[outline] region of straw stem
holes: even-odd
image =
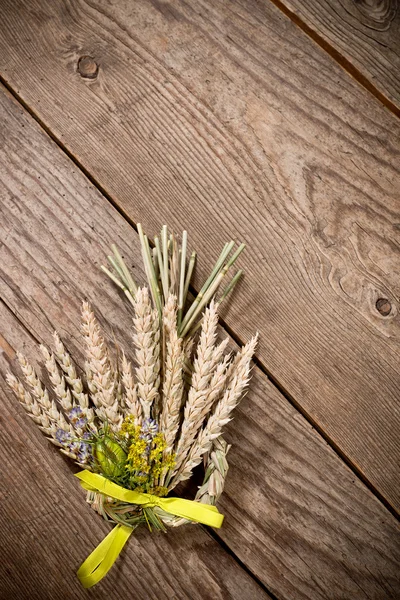
[[[146,235],[144,235],[142,227],[140,223],[138,223],[137,226],[141,243],[143,260],[154,303],[158,310],[161,319],[162,316],[162,309],[161,296],[156,276],[148,239]]]
[[[115,270],[118,274],[122,281],[127,285],[127,283],[124,272],[123,271],[118,263],[112,255],[108,255],[107,258],[110,263]]]
[[[187,231],[185,230],[182,235],[182,241],[180,261],[180,274],[179,289],[178,312],[178,327],[182,320],[182,316],[183,310],[185,279],[186,256],[187,250]]]
[[[169,269],[168,246],[168,232],[167,227],[168,226],[164,225],[161,232],[162,242],[163,259],[164,277],[166,293],[165,298],[169,297],[168,296],[169,290]]]
[[[193,251],[190,258],[188,267],[186,275],[185,282],[183,300],[183,308],[185,305],[190,284],[196,260],[196,256],[197,256],[195,251]]]
[[[232,279],[231,281],[225,289],[219,300],[219,303],[226,299],[226,298],[233,289],[239,280],[243,273],[243,271],[239,270]]]
[[[123,290],[128,299],[134,307],[134,298],[131,293],[129,289],[110,271],[104,266],[102,265],[100,268],[115,284]]]
[[[126,265],[115,244],[114,243],[111,247],[117,262],[124,274],[128,289],[135,294],[136,294],[138,288],[129,271]]]
[[[186,314],[181,325],[181,330],[185,327],[195,312],[199,303],[206,292],[221,270],[224,262],[235,244],[232,240],[230,243],[226,243],[209,277],[203,286],[189,309]]]
[[[194,322],[194,321],[205,305],[207,305],[219,287],[222,281],[230,268],[235,262],[245,247],[245,244],[241,244],[232,257],[219,273],[203,296],[199,293],[194,302],[191,308],[195,307],[189,319],[187,319],[188,313],[181,327],[180,336],[184,337],[190,329]]]
[[[164,260],[160,243],[158,236],[156,236],[154,240],[158,260],[160,277],[164,296],[164,301],[166,301],[168,297],[168,284],[166,278],[165,280]]]

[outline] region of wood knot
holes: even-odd
[[[364,18],[362,23],[379,31],[385,31],[389,29],[396,15],[398,7],[397,4],[397,0],[354,0],[355,5]]]
[[[390,313],[392,308],[391,304],[389,300],[385,298],[379,298],[376,302],[376,307],[379,313],[383,316],[388,316]]]
[[[86,55],[79,58],[78,64],[78,71],[80,75],[84,78],[90,79],[94,79],[98,76],[99,67],[93,57]]]

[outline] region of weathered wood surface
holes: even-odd
[[[247,275],[225,320],[239,338],[246,340],[256,328],[261,333],[258,357],[265,368],[308,417],[396,509],[400,509],[399,318],[399,204],[398,200],[399,174],[398,144],[400,127],[396,119],[353,80],[269,2],[247,0],[204,2],[126,1],[3,0],[0,28],[0,71],[7,82],[133,220],[141,220],[151,235],[165,221],[176,229],[187,227],[195,246],[215,255],[223,239],[233,236],[248,243],[249,249],[242,262]],[[84,63],[76,68],[82,55],[92,55],[100,68],[96,79]],[[376,304],[379,299],[388,300],[379,313]],[[204,262],[199,263],[199,272],[204,275]]]
[[[2,376],[7,369],[13,367],[13,348],[21,349],[33,360],[37,355],[37,345],[0,301],[0,319],[2,332],[6,332],[8,340],[0,336],[0,381],[2,434],[0,440],[2,467],[0,510],[1,539],[0,598],[10,600],[32,599],[43,600],[86,598],[88,593],[83,589],[76,578],[76,570],[87,556],[112,528],[97,516],[85,501],[85,494],[72,474],[71,465],[44,437],[25,414],[9,390]],[[199,600],[253,599],[266,600],[270,597],[203,528],[184,527],[175,529],[167,535],[147,535],[145,530],[135,532],[117,563],[103,582],[91,591],[90,596],[97,599],[137,598],[148,600],[195,598]]]
[[[360,81],[365,85],[372,84],[400,110],[400,6],[398,0],[306,0],[278,0],[278,3],[284,6],[300,19],[300,27],[303,22],[325,42],[324,46],[329,53],[333,49],[334,56],[347,68],[349,62],[361,75]],[[339,52],[346,62],[336,56]],[[353,73],[357,78],[358,72]]]
[[[305,420],[274,387],[259,369],[255,367],[251,390],[227,431],[227,438],[234,444],[230,454],[231,469],[221,507],[227,518],[218,535],[267,588],[279,598],[297,600],[365,598],[395,598],[400,592],[400,530],[395,519],[353,474]],[[130,316],[117,292],[97,267],[114,240],[133,264],[138,281],[143,281],[138,236],[134,230],[17,104],[7,95],[1,94],[0,108],[4,134],[0,141],[1,186],[0,203],[0,296],[36,340],[50,344],[52,331],[56,328],[66,340],[70,352],[81,362],[79,322],[80,305],[83,298],[90,298],[112,337],[112,331],[130,353]],[[49,470],[58,483],[65,481],[62,494],[52,483],[52,499],[64,507],[56,531],[42,539],[54,545],[64,543],[67,557],[75,538],[67,534],[69,526],[75,532],[76,512],[83,539],[68,559],[63,574],[72,585],[74,567],[107,528],[83,503],[82,494],[71,481],[67,464],[51,448],[45,454]],[[172,566],[173,570],[186,551],[195,563],[196,552],[201,552],[200,575],[205,561],[212,560],[202,554],[205,547],[209,551],[216,569],[221,568],[221,580],[212,572],[205,584],[220,589],[233,568],[228,561],[226,570],[215,548],[202,531],[185,529],[184,549]],[[126,552],[131,562],[139,555],[141,563],[134,572],[136,581],[153,550],[160,572],[156,586],[161,585],[171,558],[168,552],[172,543],[162,536],[140,548],[147,535],[145,531]],[[14,422],[3,419],[15,446],[17,437],[34,439],[43,453],[46,446],[30,421],[17,416],[21,433],[13,433]],[[20,347],[22,334],[19,328],[3,318],[0,332],[12,348]],[[19,511],[30,510],[32,494],[21,484],[17,489]],[[31,478],[40,478],[40,458],[36,449]],[[31,552],[46,554],[39,532]],[[68,512],[64,489],[75,494],[73,508]],[[112,577],[129,577],[130,562]],[[24,350],[33,360],[37,355],[32,345],[26,341]],[[8,394],[7,415],[16,409],[16,403]],[[6,484],[9,494],[9,511],[15,498],[11,486]],[[246,583],[234,570],[234,586]],[[22,531],[15,558],[23,543]],[[87,530],[93,527],[94,534],[86,537]],[[195,579],[201,593],[208,594]],[[62,552],[54,549],[57,560]],[[186,597],[193,597],[189,586]],[[255,591],[249,586],[248,598]]]

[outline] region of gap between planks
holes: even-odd
[[[400,514],[364,474],[360,468],[348,457],[318,423],[293,397],[286,389],[271,373],[268,368],[255,356],[253,360],[262,373],[266,375],[273,385],[285,398],[307,421],[332,449],[335,453],[379,500],[392,515],[400,522]],[[76,166],[132,228],[137,232],[137,225],[124,210],[77,158],[52,131],[35,112],[8,83],[0,73],[0,82],[39,125]],[[232,338],[239,346],[244,346],[244,341],[220,317],[220,325]],[[249,571],[250,575],[262,586],[256,576]],[[281,10],[289,10],[283,4]],[[280,0],[270,0],[276,4]],[[192,288],[192,292],[196,294],[197,290]],[[295,19],[300,21],[297,16],[293,15]],[[15,314],[21,325],[25,327]],[[265,592],[272,593],[265,588]]]
[[[400,118],[400,108],[380,91],[358,68],[337,49],[306,23],[280,0],[268,0],[273,4],[314,42],[321,48],[361,85],[397,117]]]

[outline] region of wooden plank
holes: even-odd
[[[0,443],[2,462],[2,494],[0,517],[1,530],[0,597],[10,599],[84,598],[88,595],[76,579],[76,571],[80,564],[109,531],[111,527],[93,512],[85,501],[85,495],[73,477],[70,461],[64,460],[58,450],[52,447],[24,413],[0,374],[2,433]],[[181,527],[165,535],[151,535],[140,529],[130,538],[127,548],[104,581],[91,591],[91,597],[98,599],[130,597],[155,600],[177,598],[215,599],[240,598],[265,600],[270,597],[202,527]],[[7,308],[0,302],[1,331],[7,335],[7,351],[0,351],[0,371],[3,375],[12,365],[13,348],[22,349],[33,361],[37,353],[37,345]]]
[[[231,469],[221,507],[226,515],[225,525],[218,533],[234,554],[279,598],[302,600],[335,598],[390,598],[400,594],[400,532],[397,522],[258,369],[254,368],[251,390],[226,433],[233,446],[230,455]],[[0,295],[37,340],[50,344],[53,329],[60,331],[71,353],[81,361],[79,315],[82,297],[91,299],[110,336],[114,335],[130,353],[130,312],[123,307],[117,292],[104,277],[98,267],[110,244],[115,241],[136,272],[138,281],[144,281],[137,234],[16,103],[9,96],[1,95],[0,107],[4,136],[0,141],[0,223]],[[19,347],[18,329],[6,322],[3,326],[4,347]],[[186,547],[202,549],[197,544],[203,534],[186,529]],[[60,457],[54,456],[50,469],[58,477],[58,461],[61,469],[59,477],[67,477],[68,471]],[[156,537],[160,553],[156,560],[163,577],[166,567],[161,567],[163,555],[167,564],[170,559],[162,542]],[[86,513],[87,527],[97,526],[97,516]],[[33,425],[25,421],[24,436],[36,434]],[[34,359],[36,351],[30,346],[24,349]],[[80,556],[95,542],[91,536]],[[134,546],[133,555],[142,555],[138,546]],[[222,570],[222,581],[231,576]],[[25,494],[21,503],[30,501]],[[220,563],[217,552],[214,564]],[[138,540],[146,539],[145,531]]]
[[[368,88],[370,83],[396,107],[399,114],[400,104],[400,8],[396,0],[384,2],[373,0],[366,2],[355,2],[351,0],[313,0],[305,2],[298,0],[277,0],[276,4],[284,9],[303,28],[319,43],[330,53],[364,85]]]
[[[187,227],[195,245],[217,255],[221,240],[232,236],[247,242],[249,249],[242,262],[247,275],[232,307],[225,315],[228,326],[243,340],[258,328],[261,333],[258,357],[264,367],[308,417],[387,501],[400,510],[399,311],[399,206],[397,192],[399,179],[398,142],[400,131],[398,122],[269,2],[244,0],[207,2],[157,1],[80,2],[7,0],[3,4],[3,18],[0,27],[0,70],[7,81],[134,222],[140,219],[152,234],[163,220],[175,228]],[[81,76],[77,66],[82,55],[93,55],[100,68],[96,79]],[[199,274],[204,275],[204,262],[199,263]]]

